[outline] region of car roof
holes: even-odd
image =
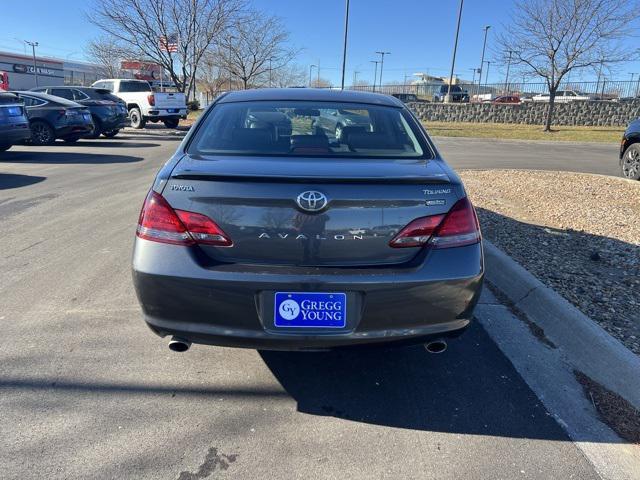
[[[15,91],[14,93],[21,95],[31,96],[35,98],[39,98],[48,102],[57,103],[64,106],[73,107],[77,107],[82,105],[75,102],[59,97],[40,92],[28,91]]]
[[[263,89],[257,89],[233,91],[227,93],[220,97],[219,103],[245,102],[254,101],[277,101],[281,100],[300,101],[339,102],[370,104],[398,107],[403,107],[402,102],[392,96],[374,93],[346,90],[320,89],[311,88],[267,88]]]

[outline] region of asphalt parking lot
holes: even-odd
[[[144,325],[132,290],[129,261],[139,207],[157,169],[172,153],[180,138],[143,134],[40,148],[14,147],[0,160],[0,206],[1,238],[0,315],[4,339],[0,354],[1,460],[4,478],[175,478],[353,478],[599,478],[593,469],[478,323],[441,355],[429,355],[420,347],[380,352],[280,353],[195,346],[186,354],[175,354]],[[617,174],[615,146],[596,146],[586,153],[574,145],[534,146],[473,140],[437,139],[439,147],[456,168],[512,168],[520,152],[538,152],[538,168],[555,169],[571,155],[575,167]]]

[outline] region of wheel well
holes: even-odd
[[[45,119],[41,118],[36,118],[38,119],[30,120],[29,122],[30,126],[35,123],[39,123],[38,122],[46,124],[49,127],[54,131],[54,135],[55,133],[55,129],[49,121]]]

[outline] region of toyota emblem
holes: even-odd
[[[321,210],[326,207],[328,202],[327,197],[323,193],[316,191],[306,191],[297,196],[296,201],[299,207],[304,210],[310,212],[316,212]]]

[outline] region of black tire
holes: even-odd
[[[86,138],[95,139],[99,138],[100,134],[101,136],[102,130],[101,123],[98,117],[92,115],[92,119],[94,124],[94,128],[91,133],[91,134],[87,135]]]
[[[179,119],[164,119],[163,122],[166,128],[170,128],[173,129],[177,128],[179,123]]]
[[[636,143],[629,146],[625,151],[621,161],[621,173],[623,177],[633,180],[640,180],[640,143]]]
[[[35,145],[43,146],[48,145],[52,145],[55,141],[55,133],[53,129],[46,123],[41,121],[35,121],[30,124],[31,132],[31,143]]]
[[[147,121],[143,117],[139,108],[133,108],[129,110],[129,118],[131,123],[131,127],[135,129],[141,129],[145,127]]]
[[[0,152],[5,151],[11,148],[12,145],[10,145],[0,144]]]
[[[113,138],[118,134],[120,130],[118,129],[114,129],[116,130],[113,130],[102,132],[102,135],[107,138]]]
[[[74,137],[69,137],[63,138],[63,141],[66,143],[75,143],[81,138],[76,136]]]

